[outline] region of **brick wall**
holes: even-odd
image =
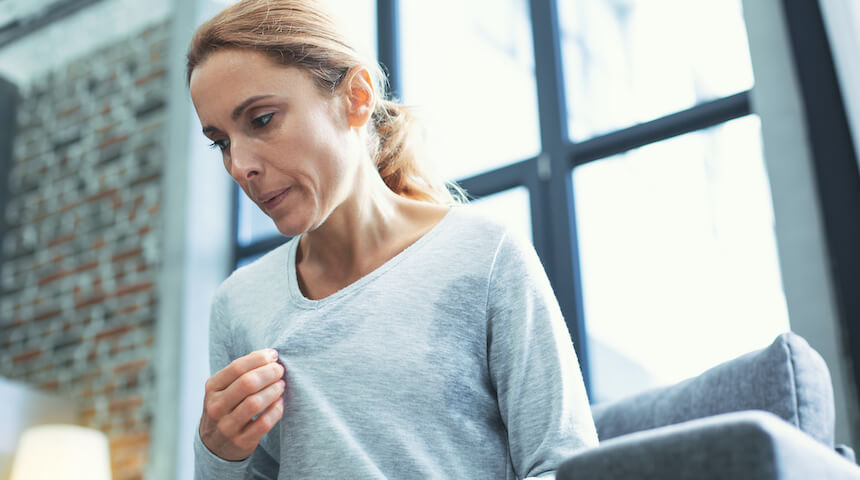
[[[166,103],[167,24],[159,24],[106,47],[38,79],[22,93],[7,187],[7,202],[3,216],[6,226],[0,262],[0,376],[20,380],[79,400],[78,412],[81,423],[109,434],[114,480],[142,478],[150,437],[155,396],[153,333],[158,301],[155,285],[161,254],[160,176],[163,167]]]

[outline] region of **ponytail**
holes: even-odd
[[[422,166],[420,141],[422,136],[419,130],[418,120],[408,107],[390,100],[379,100],[373,115],[373,130],[371,153],[376,162],[378,172],[389,189],[401,196],[431,203],[446,204],[464,203],[467,197],[461,188],[452,182],[445,182]]]

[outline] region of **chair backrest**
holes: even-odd
[[[593,406],[593,413],[599,437],[603,440],[625,434],[718,414],[744,410],[763,410],[773,413],[828,446],[833,447],[834,441],[835,416],[831,380],[826,364],[819,354],[801,337],[789,332],[781,335],[767,348],[749,353],[710,369],[698,376],[671,386],[654,389],[623,399]]]

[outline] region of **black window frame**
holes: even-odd
[[[850,359],[854,389],[860,386],[860,289],[860,170],[840,85],[819,2],[804,0],[783,0],[783,10],[805,115],[806,131],[812,155],[813,169],[823,224],[834,297],[841,333],[842,346]]]

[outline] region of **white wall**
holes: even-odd
[[[208,150],[190,100],[185,78],[185,56],[192,35],[197,26],[224,6],[209,0],[175,0],[169,52],[169,74],[168,156],[163,177],[165,229],[163,269],[159,286],[160,310],[157,331],[159,390],[159,407],[151,449],[151,459],[146,478],[160,480],[193,478],[193,443],[203,406],[204,384],[209,375],[208,348],[208,330],[210,306],[214,291],[230,271],[232,206],[231,181],[214,152]]]

